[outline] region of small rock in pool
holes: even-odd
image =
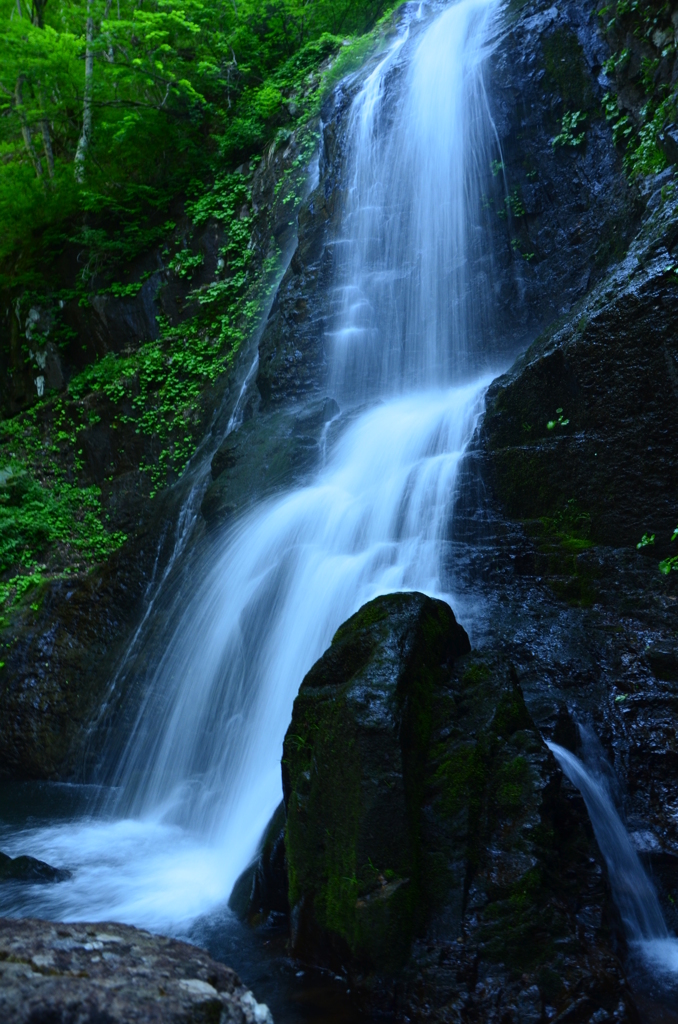
[[[43,861],[25,855],[14,858],[0,852],[0,883],[9,881],[16,882],[41,883],[60,882],[71,877],[71,872],[66,869],[55,868]]]

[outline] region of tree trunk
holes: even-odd
[[[110,42],[110,37],[107,33],[105,37],[107,41],[106,57],[111,64],[114,59],[114,54],[112,46]],[[102,21],[103,22],[107,21],[109,16],[112,0],[106,0]],[[119,10],[119,2],[118,5],[118,20],[120,19]]]
[[[33,24],[40,28],[44,28],[44,9],[48,0],[33,0],[32,5],[32,18]]]
[[[87,1],[86,43],[85,66],[85,80],[83,110],[83,121],[82,132],[78,144],[75,157],[75,177],[77,182],[81,184],[84,180],[85,161],[92,134],[92,93],[94,60],[93,47],[93,19],[91,13],[91,0]]]
[[[54,161],[49,124],[48,119],[44,118],[41,121],[41,129],[43,141],[43,145],[47,164],[48,173],[50,178],[54,178]]]
[[[36,172],[36,177],[42,177],[43,171],[42,164],[34,146],[30,129],[25,116],[22,92],[24,80],[24,76],[20,75],[17,81],[15,89],[15,102],[16,108],[20,121],[22,134],[26,149]]]

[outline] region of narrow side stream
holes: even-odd
[[[581,794],[586,805],[596,839],[606,863],[613,895],[623,923],[630,952],[630,968],[632,975],[647,971],[656,978],[660,990],[670,988],[678,997],[678,939],[669,932],[663,916],[655,888],[643,865],[617,809],[610,789],[611,769],[597,758],[589,758],[591,763],[587,764],[568,750],[552,742],[547,743],[563,772]],[[584,739],[588,730],[581,729]]]

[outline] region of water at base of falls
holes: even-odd
[[[27,853],[73,872],[73,878],[54,886],[28,886],[0,899],[0,912],[72,919],[111,918],[160,930],[177,930],[226,900],[237,877],[254,853],[259,839],[280,798],[280,754],[296,691],[305,673],[328,646],[337,627],[370,598],[395,590],[415,589],[450,599],[445,556],[449,515],[460,457],[481,413],[487,379],[459,388],[425,392],[391,400],[363,413],[337,441],[326,466],[312,485],[263,504],[238,523],[187,609],[156,672],[163,681],[161,692],[153,689],[121,773],[124,781],[146,771],[145,783],[134,788],[126,816],[83,820],[26,829],[0,838],[0,847],[10,854]],[[257,688],[243,685],[256,672]]]

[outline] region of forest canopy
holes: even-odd
[[[194,179],[202,179],[258,149],[284,115],[288,120],[305,73],[346,36],[366,31],[389,5],[381,0],[63,0],[0,0],[0,258],[5,282],[17,281],[17,256],[25,268],[36,245],[45,253],[51,241],[58,243],[64,225],[78,213],[112,215],[137,230],[141,210],[161,209]]]

